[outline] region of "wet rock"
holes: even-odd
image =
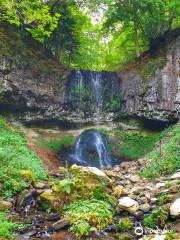
[[[123,197],[119,199],[118,207],[121,209],[125,210],[132,213],[136,212],[139,208],[139,206],[138,202],[133,199],[129,197]]]
[[[60,219],[59,221],[55,222],[52,226],[56,232],[57,231],[58,231],[65,228],[69,227],[70,225],[69,221],[68,221],[65,219]]]
[[[40,193],[36,190],[29,190],[31,191],[26,191],[22,192],[20,196],[18,198],[16,204],[16,206],[18,210],[23,209],[26,211],[29,211],[32,206],[35,206],[36,203],[39,195]]]
[[[48,221],[58,221],[60,218],[60,214],[58,213],[53,213],[49,214],[49,216],[45,219]]]
[[[13,204],[12,203],[12,202],[1,200],[0,201],[0,211],[10,210],[11,209]]]
[[[180,198],[177,199],[171,204],[170,209],[170,215],[174,217],[176,217],[180,216]]]

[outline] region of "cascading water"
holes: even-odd
[[[107,138],[101,133],[95,130],[90,129],[92,130],[87,130],[82,133],[77,139],[75,143],[74,150],[72,156],[74,159],[75,163],[82,165],[88,166],[92,166],[105,167],[110,166],[112,165],[111,160],[108,153],[107,146],[108,148]]]
[[[102,74],[99,72],[91,72],[91,79],[93,96],[95,99],[95,113],[97,116],[97,122],[99,122],[102,109],[103,104],[102,87]]]
[[[81,108],[82,102],[82,98],[83,84],[83,77],[80,70],[78,70],[76,74],[76,80],[78,88],[77,91],[78,89],[79,98],[79,102]]]

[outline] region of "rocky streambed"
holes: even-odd
[[[87,191],[92,192],[103,187],[103,194],[107,194],[113,198],[113,213],[112,217],[108,215],[104,217],[107,224],[103,227],[101,216],[97,221],[92,219],[99,218],[94,212],[91,221],[87,216],[86,218],[94,227],[89,233],[82,237],[82,239],[141,239],[144,235],[148,236],[147,230],[151,228],[155,230],[150,233],[154,233],[158,226],[160,232],[158,232],[159,238],[153,238],[156,234],[151,234],[151,238],[145,239],[168,239],[169,230],[175,230],[177,234],[175,239],[179,239],[179,224],[177,219],[180,213],[180,197],[179,193],[180,171],[167,178],[164,177],[154,181],[150,181],[139,176],[139,172],[146,164],[147,159],[141,159],[135,162],[125,162],[112,168],[102,171],[97,168],[74,166],[68,169],[61,167],[46,181],[42,182],[31,182],[29,189],[14,198],[0,201],[0,208],[5,208],[13,210],[9,216],[13,221],[17,221],[25,225],[15,234],[18,239],[79,239],[80,235],[72,227],[76,215],[64,210],[63,206],[70,203],[74,198],[77,201],[84,199],[84,201],[90,198],[97,198],[96,201],[103,200],[102,196],[98,198],[98,193],[100,196],[100,191],[94,196],[87,194]],[[29,179],[32,173],[24,172],[22,176]],[[143,229],[141,233],[135,231],[137,226]],[[149,222],[152,226],[147,224],[145,219],[149,216]],[[157,224],[155,229],[152,224]],[[166,230],[163,229],[166,224]],[[75,231],[73,235],[72,230]]]

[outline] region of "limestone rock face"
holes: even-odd
[[[180,198],[177,199],[171,204],[170,209],[170,215],[175,217],[180,216]]]

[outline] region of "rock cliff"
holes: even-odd
[[[129,115],[141,116],[150,119],[158,119],[166,121],[176,120],[180,118],[180,37],[178,32],[170,41],[165,42],[163,46],[153,56],[145,57],[137,64],[129,69],[125,69],[117,73],[104,73],[81,71],[81,75],[83,75],[85,86],[90,87],[92,91],[98,92],[94,96],[88,92],[86,88],[81,89],[80,83],[82,76],[78,79],[74,78],[74,71],[70,73],[66,68],[56,62],[48,52],[44,50],[41,46],[28,37],[21,34],[11,27],[4,25],[0,25],[0,114],[4,114],[12,120],[18,120],[25,122],[53,119],[62,121],[64,120],[74,122],[88,122],[94,120],[94,113],[101,116],[101,120],[109,120],[118,114],[125,113]],[[72,104],[72,96],[74,100],[83,98],[84,108]],[[100,83],[95,76],[99,74],[102,76]],[[77,82],[78,90],[71,82],[75,80]],[[102,82],[101,93],[99,96],[99,86]],[[94,84],[89,84],[92,78],[94,79]],[[70,94],[73,86],[73,95]],[[95,104],[93,109],[90,105]]]

